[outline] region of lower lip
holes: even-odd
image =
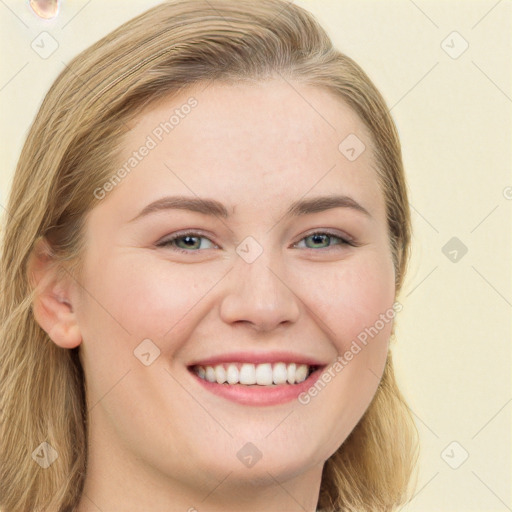
[[[301,393],[305,392],[312,386],[321,375],[323,368],[319,368],[309,375],[307,379],[300,383],[291,385],[287,384],[271,386],[232,384],[219,384],[214,382],[210,382],[200,377],[191,370],[192,375],[196,378],[203,387],[214,394],[240,404],[258,406],[276,405],[286,403],[298,398]]]

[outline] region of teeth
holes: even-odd
[[[215,368],[216,381],[218,384],[222,384],[227,381],[226,371],[222,365],[217,365]]]
[[[276,384],[283,384],[287,382],[287,379],[288,373],[286,364],[282,363],[276,363],[278,364],[274,365],[273,372],[273,383]]]
[[[207,381],[212,382],[216,382],[216,379],[215,370],[213,367],[207,366],[205,370],[205,376]]]
[[[268,364],[261,364],[257,365],[256,370],[256,383],[259,385],[273,385],[273,373],[271,364],[267,363]]]
[[[201,378],[213,383],[223,384],[226,383],[230,385],[235,384],[269,386],[286,384],[296,384],[304,381],[309,376],[311,369],[308,365],[295,363],[287,364],[280,362],[272,365],[271,363],[264,363],[256,365],[248,363],[237,363],[221,364],[214,366],[195,366],[193,371]]]
[[[296,367],[295,363],[291,363],[293,364],[288,365],[287,372],[287,380],[289,384],[294,384],[295,382]]]
[[[239,371],[236,365],[232,364],[231,363],[228,367],[227,374],[227,380],[228,384],[235,384],[239,382]],[[199,376],[201,376],[200,373]]]
[[[239,375],[239,383],[242,384],[249,385],[256,384],[256,367],[252,364],[242,364]]]
[[[306,365],[301,365],[296,368],[295,373],[295,382],[300,382],[304,381],[307,377],[308,373],[308,369]]]

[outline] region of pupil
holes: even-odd
[[[317,235],[313,235],[313,241],[316,245],[318,243],[322,244],[321,243],[326,240],[325,239],[327,235],[315,234]]]
[[[183,239],[186,245],[194,245],[194,238],[196,237],[188,236],[188,235],[183,238]]]

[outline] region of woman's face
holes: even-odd
[[[95,195],[102,198],[86,219],[84,272],[72,302],[83,341],[80,350],[86,376],[90,421],[90,449],[96,463],[162,476],[191,486],[220,481],[230,475],[226,485],[291,478],[310,471],[317,478],[326,459],[342,444],[361,417],[373,397],[384,368],[390,335],[395,276],[387,231],[384,197],[378,183],[368,131],[355,113],[331,93],[315,87],[275,80],[251,85],[216,84],[193,89],[159,102],[139,116],[124,140],[116,178]],[[296,380],[303,380],[306,372],[321,367],[300,384],[294,384],[293,362]],[[260,384],[231,384],[239,381],[252,382],[255,373]],[[213,383],[206,379],[225,379],[233,383]],[[336,197],[334,202],[311,200]],[[316,378],[317,390],[308,393]],[[159,204],[140,214],[157,200]]]

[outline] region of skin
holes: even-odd
[[[90,428],[87,476],[78,512],[137,511],[316,511],[323,466],[357,424],[375,393],[384,368],[391,328],[391,321],[305,406],[296,400],[280,405],[254,407],[235,403],[206,391],[186,369],[191,362],[231,351],[291,351],[331,363],[346,351],[364,328],[371,325],[394,304],[394,271],[387,230],[384,197],[378,185],[369,133],[359,118],[346,104],[326,90],[276,79],[256,84],[200,86],[152,105],[138,116],[124,140],[121,166],[155,128],[193,95],[199,103],[88,215],[85,232],[87,240],[82,279],[56,283],[42,290],[33,309],[38,321],[56,344],[67,349],[79,345],[86,378]],[[223,219],[185,210],[160,211],[130,222],[147,204],[166,195],[212,198],[224,203],[231,217]],[[369,211],[370,217],[350,208],[337,208],[292,218],[282,217],[289,204],[298,199],[331,194],[349,195]],[[155,244],[171,234],[191,228],[202,231],[200,238],[186,254]],[[352,163],[338,149],[339,143],[352,132],[366,144],[366,150]],[[149,337],[162,352],[148,367],[133,355],[137,345]],[[253,263],[247,263],[235,250],[248,235],[254,238],[264,251]],[[326,229],[354,238],[359,246],[341,245],[336,237],[314,242],[303,237]],[[263,454],[251,469],[242,464],[236,453],[249,441]],[[39,279],[49,270],[41,258],[32,267]]]

